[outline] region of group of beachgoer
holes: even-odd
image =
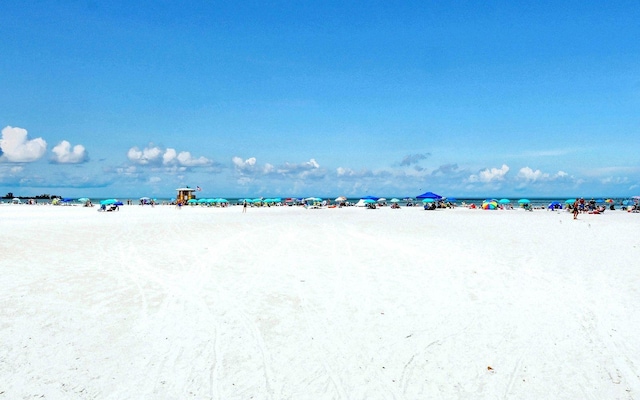
[[[579,198],[574,201],[574,203],[568,206],[568,210],[572,211],[574,219],[576,219],[580,213],[601,214],[606,211],[606,206],[599,204],[592,198],[591,200],[587,201],[583,198]],[[615,210],[615,207],[613,203],[610,203],[609,208],[611,210]]]

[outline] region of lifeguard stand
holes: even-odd
[[[179,188],[175,190],[177,190],[176,202],[181,202],[185,204],[191,199],[195,199],[196,197],[194,193],[196,189],[195,189],[187,187],[183,188]]]

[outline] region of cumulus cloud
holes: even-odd
[[[544,173],[540,170],[534,170],[529,167],[522,167],[517,175],[519,179],[521,179],[533,182],[540,180],[549,180],[549,173]]]
[[[201,167],[211,165],[213,161],[203,156],[199,157],[194,157],[190,152],[186,151],[177,152],[174,148],[163,148],[159,146],[150,145],[142,150],[137,147],[133,147],[128,150],[127,155],[128,159],[134,164],[143,165],[174,167]]]
[[[0,140],[0,149],[2,154],[0,160],[11,162],[32,162],[38,160],[45,154],[47,145],[46,141],[42,138],[38,138],[30,140],[27,139],[27,130],[17,127],[6,126],[1,132],[2,136]]]
[[[286,163],[281,166],[276,168],[274,172],[281,174],[288,175],[306,172],[316,169],[320,169],[320,166],[315,159],[310,159],[309,161],[302,163],[298,164],[292,163]]]
[[[432,154],[428,153],[425,153],[423,154],[411,154],[404,157],[400,163],[400,166],[408,166],[416,164],[423,160],[427,158]]]
[[[128,159],[132,162],[139,165],[159,164],[162,163],[162,156],[164,152],[161,148],[153,146],[154,147],[147,147],[141,150],[137,147],[130,148],[127,154]]]
[[[55,163],[66,164],[74,164],[86,162],[88,159],[88,154],[84,146],[78,144],[72,147],[68,141],[64,140],[52,148],[53,155],[51,161]]]
[[[356,175],[355,171],[349,168],[339,167],[336,170],[336,172],[337,176],[342,177],[347,177]]]
[[[468,181],[471,182],[478,182],[487,183],[499,181],[503,181],[510,168],[504,163],[501,168],[489,168],[479,171],[479,173],[469,176]]]
[[[540,170],[534,170],[529,167],[524,167],[519,170],[517,177],[518,179],[533,183],[534,182],[542,182],[554,180],[561,178],[569,177],[567,173],[563,171],[558,171],[556,174],[552,175],[548,173],[544,173]]]
[[[254,168],[256,164],[256,158],[254,157],[249,158],[245,160],[244,160],[240,157],[236,156],[232,158],[232,162],[237,170],[241,171],[250,170],[254,169]]]
[[[286,162],[280,165],[274,165],[267,162],[263,167],[259,166],[255,157],[246,159],[236,156],[231,159],[236,172],[245,182],[248,178],[253,179],[258,177],[265,176],[276,178],[291,178],[303,180],[306,179],[319,179],[325,177],[327,172],[326,169],[320,167],[319,163],[314,159],[310,159],[309,161],[300,163],[292,163]]]
[[[188,167],[198,167],[210,165],[213,162],[207,158],[203,156],[197,157],[193,157],[189,151],[183,151],[178,154],[176,158],[179,164],[180,165]]]

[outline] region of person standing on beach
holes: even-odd
[[[245,199],[243,202],[243,211],[241,212],[246,213],[247,207],[247,202]]]
[[[579,203],[577,199],[573,204],[573,218],[574,220],[578,218],[577,217],[579,212]]]

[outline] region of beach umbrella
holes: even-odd
[[[433,203],[435,200],[432,198],[426,198],[421,201],[424,203]]]
[[[347,200],[347,198],[343,196],[340,196],[336,198],[335,201],[338,202],[342,202]]]
[[[367,199],[376,201],[380,198],[373,196],[366,196],[361,198],[364,200],[369,200]]]
[[[195,199],[190,199],[186,202],[189,204],[193,204],[197,203],[197,200]]]
[[[528,199],[522,199],[518,200],[518,203],[521,204],[526,204],[530,203],[530,200]]]
[[[572,204],[576,201],[575,197],[574,199],[567,199],[565,202],[565,204]]]
[[[430,198],[433,199],[442,199],[443,197],[439,195],[432,192],[426,192],[416,197],[418,199]]]
[[[609,198],[610,199],[607,199],[606,198],[605,203],[614,203],[614,200]]]
[[[382,198],[378,198],[378,200],[376,201],[381,202],[388,200],[386,198],[380,197]]]
[[[484,201],[481,207],[483,209],[488,209],[493,210],[498,208],[498,201],[494,199],[489,199]]]
[[[90,201],[90,199],[85,197],[77,199],[78,202],[82,203],[86,203],[86,202]]]
[[[457,202],[457,199],[452,197],[450,198],[446,198],[446,200],[452,203],[453,203]]]
[[[364,201],[363,199],[364,203],[370,204],[375,203],[375,200],[371,199],[364,199]]]
[[[116,203],[118,201],[115,199],[107,199],[100,201],[100,204],[103,205],[111,205]]]
[[[395,203],[399,202],[400,200],[396,198],[392,198],[390,201],[390,202]]]
[[[508,199],[504,198],[497,201],[501,204],[508,204],[512,202]]]
[[[117,201],[113,203],[114,205],[118,206],[122,206],[124,205],[121,201]]]

